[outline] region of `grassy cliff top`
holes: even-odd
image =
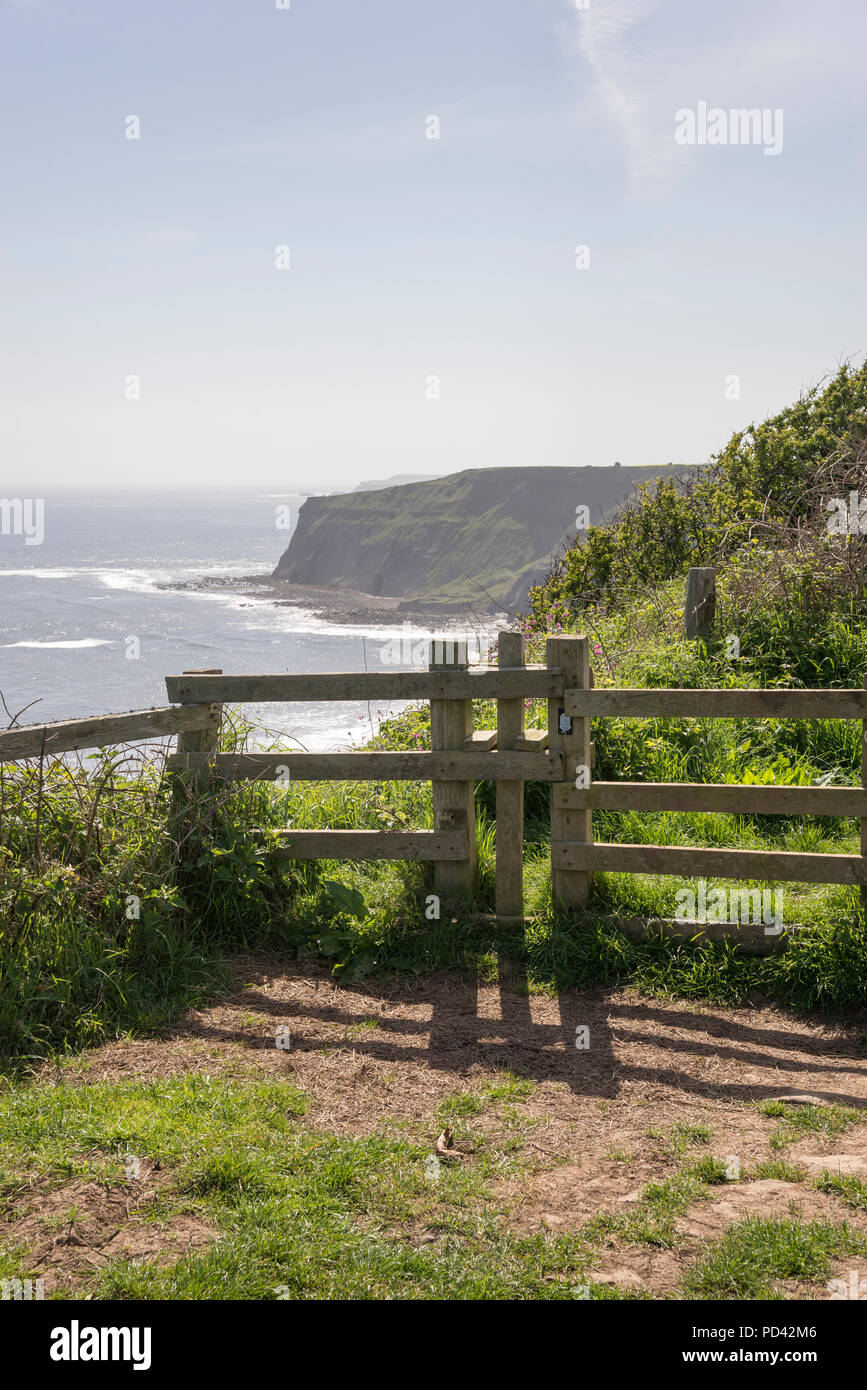
[[[383,489],[309,499],[301,509],[298,526],[274,576],[291,582],[349,588],[376,595],[496,608],[523,602],[531,583],[541,581],[553,556],[575,535],[576,507],[587,507],[591,523],[600,524],[614,515],[643,481],[682,475],[683,467],[587,467],[575,468],[542,467],[473,469],[436,480]]]

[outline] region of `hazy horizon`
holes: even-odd
[[[150,486],[137,483],[125,484],[113,482],[79,483],[62,480],[45,489],[46,493],[69,496],[80,495],[87,497],[101,494],[112,495],[151,495],[160,496],[173,493],[195,495],[207,495],[230,492],[246,495],[256,492],[270,498],[308,497],[356,490],[358,483],[388,481],[388,474],[381,477],[361,477],[356,481],[351,479],[342,487],[312,489],[308,492],[287,488],[281,489],[273,482],[224,483],[191,483],[186,480],[170,481]],[[484,471],[499,467],[514,469],[533,466],[517,464],[504,465],[490,464],[444,472],[436,477],[420,477],[418,481],[435,481],[468,471]],[[4,483],[4,496],[10,498],[21,495],[25,485],[24,480]],[[603,464],[588,464],[540,465],[544,468],[576,469],[584,467],[613,468],[614,463]],[[621,467],[632,470],[641,468],[656,469],[661,465],[620,463]],[[394,486],[407,486],[413,483],[413,478],[407,476]],[[681,464],[676,466],[689,468],[705,466],[704,462],[697,464]]]

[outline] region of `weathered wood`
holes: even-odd
[[[439,861],[435,866],[435,884],[443,894],[470,893],[474,887],[476,870],[476,848],[474,786],[466,772],[462,780],[440,779],[431,771],[434,824],[435,829],[445,829],[446,823],[466,830],[467,857],[461,861]],[[480,758],[484,764],[503,756],[497,752],[479,754],[453,753],[450,750],[462,750],[473,729],[472,700],[438,699],[431,698],[430,713],[432,759],[437,754],[450,753],[453,761]],[[443,672],[452,677],[467,670],[468,663],[466,643],[456,643],[451,651],[445,652],[434,643],[430,644],[431,684],[435,687]]]
[[[725,940],[733,943],[736,950],[750,954],[767,954],[786,951],[791,935],[805,929],[799,925],[787,925],[780,934],[767,934],[762,924],[691,923],[669,918],[613,918],[609,924],[633,940],[641,940],[653,935],[662,935],[668,939],[679,941]]]
[[[595,782],[584,790],[565,783],[551,789],[557,807],[588,808],[594,810],[627,810],[701,812],[761,815],[860,817],[867,816],[867,792],[861,787],[763,786],[735,784]]]
[[[170,769],[199,769],[211,763],[219,777],[229,780],[273,780],[287,775],[279,769],[287,769],[292,781],[377,781],[510,780],[557,782],[562,780],[564,763],[558,755],[513,752],[467,753],[462,748],[457,751],[429,752],[370,752],[302,753],[291,751],[268,753],[171,755],[166,762]]]
[[[586,871],[571,863],[556,861],[552,852],[555,841],[575,842],[585,848],[592,840],[592,815],[590,810],[573,810],[557,804],[552,790],[550,819],[551,823],[552,858],[551,862],[552,890],[555,903],[566,909],[581,908],[586,904],[589,894],[589,878]],[[548,712],[549,756],[563,754],[563,780],[573,784],[579,767],[591,767],[590,719],[570,716],[560,699],[549,700]],[[547,639],[546,650],[548,664],[562,669],[567,690],[589,689],[591,685],[588,638],[582,635]],[[565,723],[571,722],[571,728],[560,728],[561,712],[566,716]]]
[[[498,919],[514,918],[523,916],[523,883],[524,785],[522,781],[499,780],[496,787],[496,835],[495,908]],[[517,749],[524,727],[524,699],[518,698],[497,701],[497,731],[500,754]],[[498,636],[498,662],[500,667],[519,667],[524,664],[525,642],[522,633],[500,632]]]
[[[29,725],[0,732],[0,762],[17,761],[41,756],[54,757],[60,753],[164,736],[172,736],[182,730],[202,730],[218,727],[220,715],[215,707],[183,707],[170,705],[151,709],[36,725]]]
[[[222,721],[222,704],[210,706],[215,716],[214,721],[195,729],[182,729],[178,736],[177,745],[177,755],[184,756],[190,754],[198,754],[209,758],[218,746],[220,725]],[[221,675],[221,670],[214,668],[206,671],[184,672],[185,675],[216,677]]]
[[[787,852],[607,843],[581,844],[552,841],[552,862],[562,868],[588,871],[673,875],[681,877],[732,878],[746,881],[779,882],[813,882],[851,884],[867,884],[867,860],[858,855],[793,853]]]
[[[385,860],[433,861],[464,861],[467,857],[467,836],[465,831],[389,832],[358,830],[279,831],[279,842],[271,847],[275,857],[288,859]]]
[[[716,606],[716,582],[717,570],[713,567],[695,567],[688,569],[685,610],[685,636],[690,639],[704,636],[714,625]]]
[[[567,688],[565,695],[566,712],[576,717],[596,717],[615,716],[641,718],[807,718],[824,719],[867,718],[867,690],[840,689],[800,690],[767,689],[763,690],[701,689],[604,689],[586,690]]]
[[[212,676],[180,674],[165,677],[169,699],[181,703],[266,703],[288,701],[362,701],[370,699],[451,699],[532,698],[545,699],[563,694],[563,679],[560,672],[536,665],[516,670],[504,670],[494,667],[467,669],[433,668],[426,672],[385,671],[356,673],[235,675]]]
[[[477,752],[493,750],[497,745],[497,730],[476,730],[464,740],[464,751]]]
[[[216,716],[214,724],[203,728],[181,730],[177,740],[177,753],[167,761],[184,760],[191,756],[201,760],[201,765],[195,769],[193,778],[196,791],[201,791],[214,774],[208,765],[216,755],[223,712],[222,704],[210,706]],[[187,841],[188,815],[196,803],[184,778],[174,777],[171,795],[171,823],[172,835],[177,847],[180,868],[185,855],[184,845]],[[219,668],[196,674],[221,675]],[[213,812],[213,801],[208,811]]]
[[[547,729],[526,730],[515,742],[515,748],[520,751],[541,751],[547,748],[549,735]]]

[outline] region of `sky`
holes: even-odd
[[[863,66],[867,32],[864,0],[733,0],[721,6],[687,0],[291,0],[158,0],[0,0],[0,442],[4,495],[69,487],[261,487],[316,493],[399,472],[440,473],[486,466],[699,463],[735,431],[778,410],[867,347]],[[724,114],[745,107],[765,113],[766,127],[752,142],[699,143],[701,103]],[[696,143],[682,142],[694,116]]]

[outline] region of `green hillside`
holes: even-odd
[[[497,468],[470,470],[433,481],[342,495],[309,498],[301,509],[298,525],[274,577],[295,583],[347,588],[380,595],[462,609],[468,604],[481,609],[506,608],[525,601],[530,585],[544,578],[556,553],[575,535],[576,507],[587,506],[591,521],[601,524],[621,507],[643,482],[666,475],[674,488],[688,470],[677,467],[635,468],[617,466],[600,468]]]
[[[772,557],[785,555],[787,571],[803,575],[811,569],[824,580],[802,596],[810,611],[823,612],[826,600],[835,608],[863,596],[859,590],[862,537],[842,555],[827,531],[829,498],[845,498],[860,487],[864,497],[865,443],[867,436],[867,361],[858,368],[845,364],[829,382],[814,388],[774,417],[736,433],[690,486],[676,488],[664,476],[643,490],[611,525],[592,527],[586,537],[564,549],[546,582],[534,588],[530,603],[535,625],[544,625],[552,611],[571,618],[591,605],[625,599],[653,585],[686,573],[689,566],[748,562],[753,570],[773,568]],[[793,612],[799,607],[786,593]]]

